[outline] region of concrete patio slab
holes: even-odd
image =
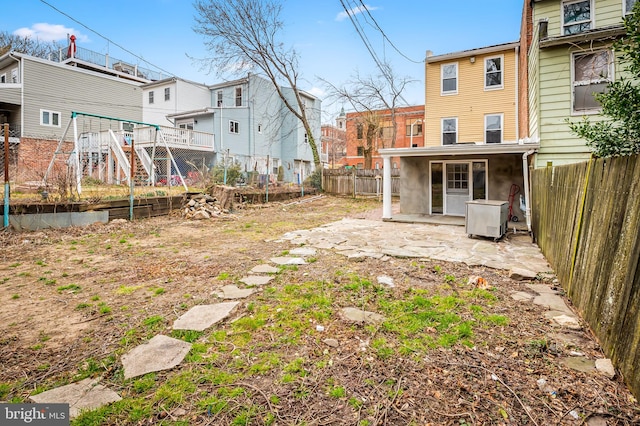
[[[157,335],[147,342],[135,348],[123,356],[121,360],[124,368],[124,378],[127,379],[153,372],[170,369],[180,364],[186,355],[190,350],[192,345],[181,340],[162,335]]]
[[[201,305],[195,306],[181,316],[174,322],[173,327],[174,330],[189,330],[202,331],[208,328],[227,317],[233,309],[237,306],[239,302],[223,302],[218,304],[208,305]]]
[[[99,384],[99,380],[88,378],[78,382],[52,389],[36,395],[31,396],[29,399],[36,403],[65,403],[69,404],[70,408],[69,414],[71,418],[77,417],[83,410],[92,410],[122,399],[117,393],[104,386]]]

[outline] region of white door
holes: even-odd
[[[470,182],[469,181],[470,163],[466,162],[464,163],[446,163],[446,173],[445,198],[445,214],[455,216],[465,216],[466,210],[466,202],[471,200]]]

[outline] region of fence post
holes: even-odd
[[[356,174],[356,170],[354,167],[353,171],[353,175],[352,173],[353,179],[353,197],[355,200],[356,196],[356,181],[357,179]]]
[[[9,172],[9,124],[5,122],[4,127],[4,190],[4,217],[3,222],[4,228],[8,228],[9,224],[9,209],[10,205],[9,200],[10,195]]]

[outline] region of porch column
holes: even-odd
[[[391,157],[385,156],[383,159],[383,212],[382,219],[391,219],[392,215],[392,195],[391,172]]]

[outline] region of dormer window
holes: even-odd
[[[562,4],[562,10],[563,14],[562,21],[562,35],[568,35],[575,34],[590,30],[592,27],[592,13],[591,0],[582,0],[580,1],[564,1]]]

